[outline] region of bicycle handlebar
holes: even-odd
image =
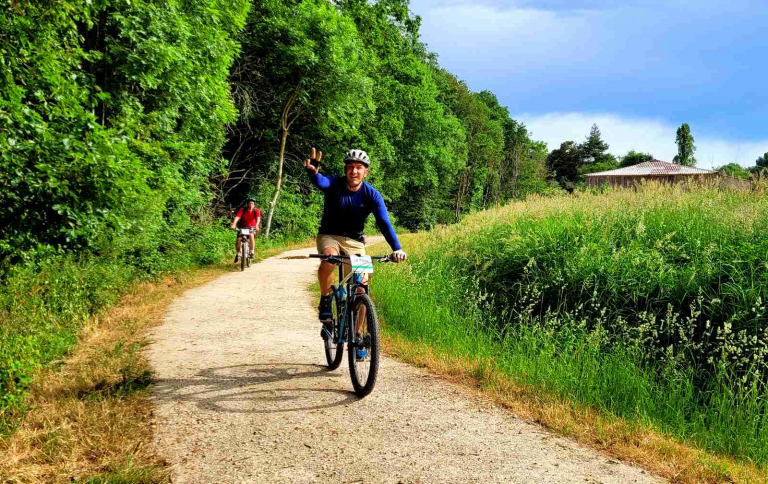
[[[350,259],[350,256],[342,255],[337,255],[315,254],[310,254],[309,257],[312,258],[317,258],[325,260],[332,259],[345,260]],[[376,260],[380,262],[397,262],[389,256],[389,255],[387,256],[370,256],[372,260]]]

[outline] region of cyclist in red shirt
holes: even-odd
[[[260,232],[261,213],[255,206],[255,199],[247,199],[247,207],[241,207],[236,214],[231,226],[232,229],[243,228],[252,228],[250,235],[249,245],[251,258],[254,254],[255,244],[255,233]],[[236,264],[239,260],[240,248],[240,237],[236,237],[236,255],[234,261]]]

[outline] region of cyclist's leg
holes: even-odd
[[[250,253],[252,257],[254,256],[255,252],[255,232],[256,231],[252,230],[251,231],[249,238]]]
[[[236,235],[235,245],[236,253],[235,259],[235,263],[237,263],[240,254],[241,240],[240,235],[238,232]]]
[[[321,296],[326,296],[330,295],[330,288],[333,283],[336,266],[328,262],[322,261],[318,269],[318,280],[321,291]],[[325,234],[321,234],[317,237],[316,242],[318,253],[329,255],[339,255],[341,251],[340,245],[337,237]]]
[[[321,296],[318,311],[318,317],[323,323],[327,332],[330,333],[330,322],[332,318],[331,286],[333,282],[336,269],[335,265],[325,261],[321,261],[318,271],[318,280],[321,290]],[[340,255],[340,249],[336,237],[328,235],[320,234],[317,238],[317,252],[327,255]],[[320,334],[325,335],[325,331]]]

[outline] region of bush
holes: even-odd
[[[248,2],[210,2],[198,0],[90,2],[47,0],[39,2],[6,3],[0,16],[0,138],[0,226],[0,275],[16,262],[29,260],[31,251],[41,244],[72,252],[112,251],[108,246],[123,235],[123,249],[138,254],[151,254],[153,247],[192,227],[189,215],[207,204],[207,178],[223,169],[220,153],[224,138],[224,125],[236,116],[227,85],[228,69],[239,47],[234,36],[244,23]],[[141,231],[151,235],[136,237]]]
[[[691,438],[710,449],[749,458],[760,463],[768,462],[768,401],[764,395],[768,378],[768,335],[764,305],[768,292],[764,258],[768,250],[768,204],[762,194],[720,191],[707,188],[645,186],[637,191],[623,190],[547,198],[538,197],[467,217],[462,225],[431,231],[409,241],[409,265],[380,267],[373,292],[382,315],[392,330],[477,361],[490,361],[494,367],[545,392],[590,405],[622,417],[639,420],[683,438]]]
[[[56,254],[43,250],[32,256],[29,262],[15,265],[6,276],[0,295],[0,359],[0,415],[21,408],[32,376],[38,367],[65,355],[76,341],[78,333],[91,316],[115,304],[137,278],[148,278],[154,273],[176,271],[221,261],[232,247],[232,234],[223,228],[198,229],[187,237],[180,238],[174,251],[159,258],[151,273],[136,266],[134,260],[112,256],[80,256]]]
[[[248,1],[194,0],[86,2],[71,0],[44,0],[36,2],[5,2],[0,17],[0,211],[0,334],[0,410],[20,405],[34,368],[64,354],[75,340],[80,327],[93,314],[115,302],[132,280],[219,260],[225,252],[226,231],[219,230],[207,212],[209,178],[223,169],[221,155],[225,124],[236,117],[227,82],[230,65],[239,48],[235,35],[244,24]]]

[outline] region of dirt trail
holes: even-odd
[[[315,278],[317,260],[289,258],[313,253],[314,248],[288,252],[189,291],[170,308],[165,324],[155,330],[149,352],[156,380],[153,390],[157,419],[156,446],[173,466],[173,483],[509,483],[630,483],[663,482],[634,467],[617,462],[517,418],[469,388],[448,383],[424,371],[383,357],[375,392],[360,401],[352,394],[346,361],[334,372],[327,371],[309,286]]]

